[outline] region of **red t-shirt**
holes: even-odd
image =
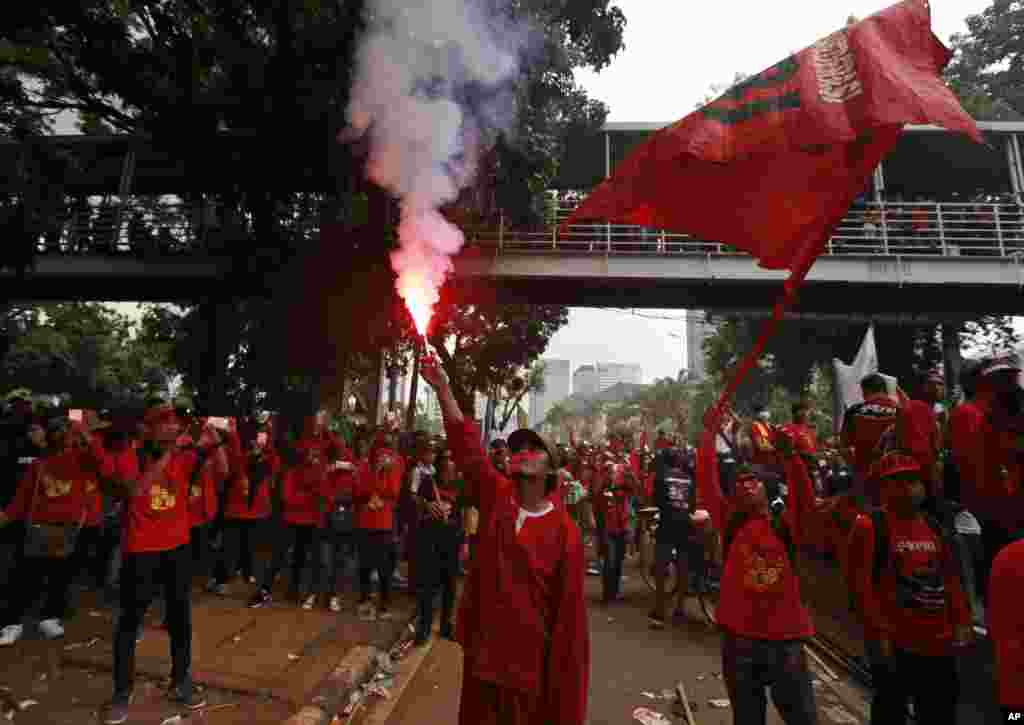
[[[81,522],[85,525],[98,525],[102,518],[102,502],[97,483],[97,473],[84,470],[77,452],[68,452],[40,459],[30,464],[18,486],[15,496],[4,513],[12,519],[29,520],[39,523],[72,523]]]
[[[601,472],[600,477],[600,492],[597,498],[597,507],[603,512],[605,532],[609,534],[622,534],[627,532],[629,528],[628,492],[621,489],[627,482],[624,470],[620,466],[619,468]],[[612,491],[612,487],[620,490]]]
[[[989,417],[993,408],[989,396],[980,393],[973,404],[964,403],[955,409],[952,418],[952,450],[960,471],[961,485],[961,503],[982,520],[996,521],[1010,530],[1020,525],[1022,507],[1019,492],[1021,485],[1022,472],[1017,453],[1015,436],[1008,432],[995,430]]]
[[[195,454],[188,451],[173,451],[163,466],[159,466],[159,461],[147,460],[144,469],[140,471],[137,451],[132,447],[116,455],[113,466],[116,477],[131,482],[145,481],[143,488],[126,501],[122,514],[123,550],[128,554],[168,551],[189,543],[191,520],[188,496],[189,481],[195,464]]]
[[[217,503],[216,479],[209,465],[204,464],[203,469],[192,483],[190,473],[189,504],[192,527],[199,526],[209,523],[216,517]]]
[[[354,528],[368,530],[391,530],[394,526],[394,511],[399,497],[403,472],[402,459],[393,452],[381,448],[376,455],[377,461],[381,455],[390,455],[395,462],[389,471],[378,473],[376,467],[367,462],[362,463],[353,483],[353,498],[355,503]],[[368,504],[375,495],[382,501],[384,507],[375,511],[369,509]]]
[[[932,406],[921,400],[907,400],[900,409],[900,447],[909,451],[922,467],[921,476],[927,487],[930,494],[937,495],[941,492],[938,489],[939,482],[935,480],[935,467],[942,443],[937,418]]]
[[[995,654],[1000,705],[1011,709],[1024,709],[1024,608],[1021,604],[1024,587],[1024,541],[1018,541],[1007,546],[999,552],[994,561],[990,576],[989,621]]]
[[[754,517],[742,525],[728,548],[722,577],[717,617],[722,628],[734,635],[753,639],[780,640],[800,639],[813,636],[815,631],[810,615],[802,600],[799,583],[784,542],[773,529],[770,521],[764,517]],[[814,507],[812,484],[801,459],[791,456],[783,462],[792,499],[783,516],[797,553],[803,544],[805,527]],[[698,482],[698,506],[713,512],[720,511],[721,521],[728,523],[732,507],[723,498],[721,492],[699,477]]]
[[[887,564],[880,573],[877,588],[874,582],[874,526],[870,517],[862,515],[856,521],[851,536],[848,569],[855,599],[864,619],[865,637],[870,640],[886,636],[897,648],[925,655],[948,655],[952,653],[953,627],[970,625],[970,615],[958,572],[941,540],[923,518],[903,519],[887,514],[889,549]]]
[[[783,426],[782,430],[790,436],[794,441],[797,452],[803,454],[812,455],[817,452],[817,446],[816,433],[812,427],[804,423],[799,423],[791,422]]]
[[[328,479],[325,464],[301,464],[287,470],[284,474],[282,482],[283,520],[288,524],[308,526],[324,526],[325,512],[320,500],[327,493]]]

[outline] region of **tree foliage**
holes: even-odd
[[[135,334],[136,325],[133,321],[102,304],[77,302],[39,305],[10,311],[7,329],[13,329],[11,346],[3,361],[3,390],[24,386],[37,394],[67,396],[73,405],[90,408],[102,408],[141,403],[149,395],[162,394],[167,390],[171,374],[168,348]]]
[[[983,12],[966,17],[968,32],[954,35],[951,39],[955,55],[946,72],[947,79],[965,107],[977,119],[994,121],[1021,120],[1024,116],[1024,2],[1020,0],[994,0]]]

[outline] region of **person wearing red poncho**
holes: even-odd
[[[480,545],[466,584],[459,610],[456,638],[465,652],[459,725],[583,725],[586,719],[590,656],[590,643],[583,587],[583,547],[579,531],[559,501],[552,446],[536,433],[523,428],[510,435],[509,478],[495,470],[482,450],[478,427],[463,416],[437,360],[429,355],[421,361],[421,374],[438,396],[453,457],[465,480],[465,493],[480,502]]]
[[[851,534],[848,580],[854,602],[863,619],[865,639],[869,646],[874,694],[871,706],[871,722],[880,725],[905,722],[908,701],[913,701],[918,722],[951,722],[957,701],[959,685],[954,647],[966,645],[973,637],[970,612],[952,545],[923,511],[926,491],[917,459],[896,450],[881,457],[869,474],[878,484],[883,505],[879,513],[858,516]],[[885,548],[875,549],[879,539]]]
[[[1019,540],[1002,549],[995,559],[990,576],[989,611],[990,632],[994,644],[999,703],[1004,710],[1004,722],[1014,722],[1009,718],[1010,712],[1017,715],[1017,721],[1022,721],[1019,713],[1024,712],[1024,608],[1021,603],[1024,586],[1024,540]]]
[[[70,424],[61,418],[49,432],[52,453],[29,465],[18,486],[13,499],[0,515],[0,529],[12,521],[80,528],[98,507],[96,492],[98,476],[110,473],[110,465],[97,438],[90,435],[81,423]],[[38,553],[19,548],[15,556],[15,564],[10,581],[18,585],[12,588],[7,607],[0,615],[0,646],[9,646],[19,639],[23,632],[21,621],[41,592],[47,592],[39,624],[40,630],[47,639],[59,638],[64,634],[62,621],[65,615],[76,563],[74,558],[55,552]]]
[[[787,725],[811,725],[817,722],[815,700],[803,645],[815,632],[809,612],[803,604],[797,572],[799,552],[804,540],[804,529],[814,505],[811,480],[791,438],[780,432],[773,434],[773,446],[782,464],[789,489],[789,502],[782,511],[778,501],[769,502],[765,484],[751,473],[738,475],[733,496],[725,500],[715,475],[698,466],[698,520],[709,513],[711,522],[722,535],[724,562],[717,619],[722,631],[722,667],[736,725],[766,722],[766,688],[770,688],[773,702]]]

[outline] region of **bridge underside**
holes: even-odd
[[[762,310],[770,308],[782,290],[786,272],[759,270],[749,258],[737,255],[660,257],[576,257],[507,253],[497,256],[468,253],[456,260],[456,275],[450,290],[457,300],[589,306]],[[914,258],[860,259],[825,257],[819,259],[800,292],[799,311],[807,313],[840,314],[906,314],[953,319],[982,313],[1024,315],[1024,269],[1016,260],[1004,258]],[[211,257],[153,261],[128,258],[45,256],[37,259],[35,270],[20,278],[8,270],[0,271],[0,283],[8,300],[186,301],[207,298],[258,297],[270,295],[279,279],[250,272],[246,261]],[[344,270],[344,260],[334,260],[334,269]]]

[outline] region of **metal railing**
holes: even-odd
[[[163,202],[129,197],[124,200],[81,202],[67,206],[41,223],[44,230],[36,242],[40,254],[83,254],[132,255],[148,258],[188,255],[213,255],[237,253],[240,244],[250,244],[256,233],[252,217],[225,211],[208,204],[193,204],[176,201]],[[976,256],[1019,257],[1024,250],[1024,208],[1018,203],[882,203],[855,204],[827,244],[826,255],[913,256]],[[500,221],[492,225],[475,225],[464,228],[468,244],[499,253],[550,253],[615,255],[738,254],[742,253],[716,241],[635,226],[599,223],[572,225],[563,230],[561,226],[575,207],[570,203],[561,203],[551,209],[547,225],[531,228],[511,228]],[[279,232],[313,240],[319,232],[321,211],[313,205],[278,208]]]

